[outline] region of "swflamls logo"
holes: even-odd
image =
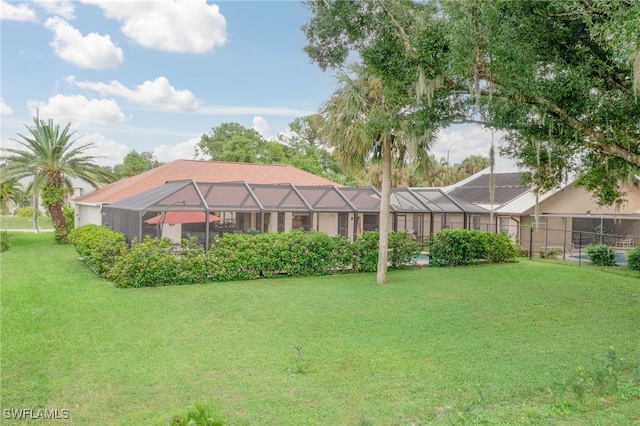
[[[55,420],[70,419],[70,413],[68,409],[28,409],[22,408],[20,409],[3,409],[3,415],[4,419],[9,420]]]

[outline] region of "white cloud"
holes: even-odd
[[[13,109],[7,104],[3,98],[0,98],[0,111],[1,115],[12,115],[13,113]]]
[[[253,124],[252,128],[263,136],[263,137],[266,136],[266,133],[270,128],[267,122],[263,117],[257,116],[253,118]]]
[[[477,126],[452,126],[440,132],[437,137],[437,141],[432,150],[432,152],[438,159],[442,157],[447,158],[448,156],[450,164],[458,163],[470,155],[480,155],[488,158],[492,135],[490,130]],[[503,132],[495,132],[494,141],[496,148],[497,148]]]
[[[89,99],[80,95],[66,96],[58,94],[50,98],[46,103],[41,101],[28,101],[27,105],[32,115],[36,117],[36,110],[38,110],[41,118],[51,118],[55,120],[66,121],[70,121],[74,124],[85,124],[94,123],[108,125],[126,121],[127,117],[123,114],[115,100],[111,99]]]
[[[114,68],[123,62],[123,51],[112,42],[109,35],[100,35],[96,33],[90,33],[84,37],[78,30],[63,19],[58,17],[51,17],[45,23],[45,27],[54,33],[54,39],[50,44],[54,49],[57,56],[66,61],[82,68],[97,69]]]
[[[124,158],[129,152],[129,148],[112,140],[108,139],[104,136],[98,133],[92,133],[79,135],[79,144],[94,144],[93,148],[87,151],[87,155],[96,156],[95,163],[102,166],[112,166],[123,163]]]
[[[153,154],[156,159],[161,162],[169,162],[178,159],[195,159],[195,146],[200,141],[200,137],[195,137],[173,146],[162,145],[154,149]]]
[[[23,3],[16,5],[11,4],[7,1],[3,0],[0,3],[0,20],[9,20],[25,22],[37,22],[37,17],[35,11],[33,10],[27,5]]]
[[[32,0],[36,5],[44,10],[47,14],[52,15],[59,16],[70,20],[75,18],[74,12],[75,8],[70,0]]]
[[[104,96],[119,96],[137,104],[148,105],[171,111],[192,111],[198,108],[201,103],[190,90],[176,90],[165,77],[159,77],[152,81],[146,81],[142,84],[137,86],[133,90],[123,85],[117,81],[112,81],[108,83],[83,81],[85,82],[76,81],[74,76],[69,76],[66,81],[80,88],[95,91]]]
[[[459,163],[467,157],[473,155],[483,156],[488,158],[492,137],[491,130],[477,126],[453,126],[444,130],[439,134],[436,142],[431,152],[435,155],[437,159],[444,158],[448,158],[451,164]],[[507,133],[500,131],[495,131],[493,138],[496,154],[496,166],[495,170],[499,172],[504,172],[518,170],[513,160],[499,156],[499,148],[502,138]]]
[[[122,23],[121,29],[124,34],[141,46],[148,48],[173,52],[190,53],[203,53],[211,50],[216,46],[223,46],[226,41],[226,22],[217,5],[210,5],[204,0],[177,1],[173,0],[137,1],[81,0],[85,3],[99,6],[107,17],[115,19]]]

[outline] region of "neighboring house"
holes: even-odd
[[[560,188],[540,194],[537,200],[534,192],[530,187],[522,185],[522,173],[494,173],[495,189],[492,205],[489,188],[490,173],[488,168],[446,189],[447,194],[457,200],[468,202],[488,210],[489,214],[472,215],[470,228],[506,232],[519,239],[524,247],[535,252],[547,247],[557,247],[566,252],[573,250],[580,249],[590,243],[602,241],[618,248],[629,248],[640,243],[640,188],[633,185],[625,185],[624,190],[627,194],[627,201],[620,208],[599,206],[588,192],[572,183],[568,183]],[[493,222],[490,218],[493,211]]]
[[[72,200],[75,208],[75,225],[80,226],[91,223],[96,224],[102,224],[102,207],[160,186],[169,181],[182,180],[191,180],[205,182],[221,182],[244,181],[251,183],[290,183],[298,185],[338,185],[331,181],[296,168],[291,166],[283,165],[222,162],[195,160],[176,160],[138,175],[123,179],[91,192],[86,193]]]

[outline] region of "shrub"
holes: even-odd
[[[72,230],[69,234],[69,240],[74,246],[76,250],[94,272],[99,275],[104,277],[113,266],[118,258],[124,255],[127,249],[127,245],[126,240],[123,234],[114,232],[109,227],[90,224],[88,224]]]
[[[519,250],[506,233],[490,233],[477,230],[455,229],[456,230],[446,229],[435,235],[430,236],[429,242],[430,248],[430,266],[465,266],[476,263],[486,261],[494,263],[514,262]]]
[[[209,407],[195,402],[185,413],[176,414],[172,415],[168,426],[223,426],[224,424],[221,419],[216,420]]]
[[[175,246],[171,240],[166,238],[160,239],[146,236],[142,242],[134,241],[131,248],[121,257],[117,258],[115,263],[109,272],[108,276],[117,287],[125,288],[132,287],[146,287],[200,283],[206,281],[210,270],[210,265],[202,247],[198,243],[195,237],[190,240],[183,240],[181,247]]]
[[[420,246],[413,235],[403,231],[391,232],[389,235],[389,249],[388,258],[392,268],[396,269],[401,268],[407,265],[416,264],[415,259],[420,253]]]
[[[24,207],[17,209],[15,215],[19,217],[33,217],[34,215],[34,211],[33,207]],[[40,216],[40,214],[37,215]]]
[[[9,236],[7,231],[0,231],[0,252],[3,252],[9,250],[10,246]]]
[[[627,252],[627,256],[628,268],[632,270],[635,270],[640,271],[640,247],[637,247]]]
[[[375,272],[377,269],[379,242],[379,231],[365,231],[354,241],[352,246],[353,250],[353,262],[352,264],[354,272]]]
[[[332,262],[330,265],[330,270],[343,270],[351,268],[353,264],[354,253],[351,241],[347,238],[340,235],[331,237],[333,241]]]
[[[499,233],[484,233],[485,245],[485,256],[486,260],[492,263],[497,263],[514,262],[519,253],[518,247],[515,244],[506,233],[501,232]]]
[[[467,266],[480,258],[484,258],[484,245],[481,237],[478,231],[471,231],[464,229],[445,229],[434,235],[430,236],[430,266]]]
[[[208,254],[211,260],[212,268],[211,275],[213,279],[225,281],[229,280],[254,279],[261,277],[269,277],[280,274],[303,276],[324,274],[336,268],[339,263],[344,261],[345,254],[338,255],[335,251],[336,240],[323,232],[294,230],[287,233],[270,233],[251,236],[243,234],[227,234],[214,238],[211,249]]]
[[[557,259],[562,253],[560,249],[556,247],[552,247],[554,248],[545,248],[541,249],[539,253],[539,257],[542,259]]]
[[[604,244],[591,244],[587,246],[586,252],[592,264],[598,266],[615,266],[615,254],[614,250],[610,247]]]

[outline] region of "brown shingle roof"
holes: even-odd
[[[259,183],[290,183],[296,185],[340,185],[326,179],[288,165],[260,164],[190,160],[176,160],[141,174],[120,180],[76,198],[72,201],[87,203],[112,203],[162,185],[168,181],[191,179],[198,182],[224,182],[245,181],[250,184]]]

